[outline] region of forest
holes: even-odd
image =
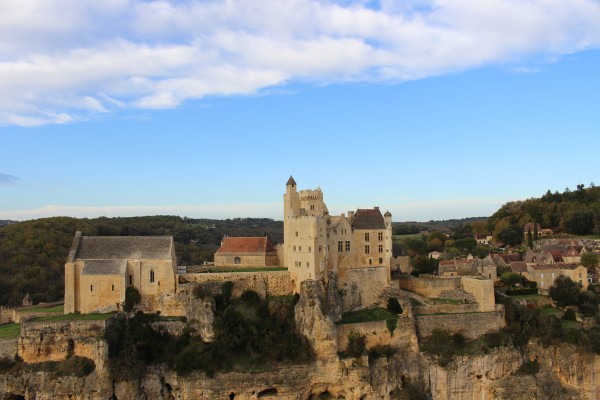
[[[84,235],[119,236],[131,236],[168,235],[174,237],[179,265],[196,265],[206,261],[212,261],[214,252],[218,249],[221,240],[225,234],[232,236],[261,236],[268,235],[275,244],[283,241],[283,222],[265,218],[241,218],[221,220],[183,218],[175,216],[149,216],[145,217],[80,219],[67,217],[46,218],[13,223],[0,227],[0,305],[17,306],[28,292],[33,298],[34,304],[62,300],[64,292],[64,265],[76,230],[80,230]]]

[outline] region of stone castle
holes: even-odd
[[[285,288],[276,289],[277,293],[299,293],[303,280],[320,280],[326,285],[330,273],[335,273],[338,279],[337,284],[345,294],[347,309],[376,302],[379,292],[390,283],[390,269],[392,258],[392,215],[388,212],[382,215],[378,207],[353,211],[337,216],[330,216],[321,189],[297,191],[295,180],[291,176],[287,182],[284,197],[284,243],[275,247],[267,237],[251,238],[224,237],[221,247],[215,254],[215,266],[259,268],[273,266],[287,267]],[[165,306],[165,299],[177,293],[180,279],[172,237],[88,237],[76,232],[65,267],[65,313],[81,312],[82,313],[120,311],[128,286],[135,287],[140,293],[142,300],[139,308],[148,312],[160,311],[163,315],[181,315],[181,310]],[[184,274],[187,280],[198,282],[202,278]]]

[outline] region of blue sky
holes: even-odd
[[[68,1],[2,2],[0,13],[0,219],[26,219],[58,215],[89,217],[170,214],[193,217],[282,217],[282,195],[290,173],[301,188],[321,187],[332,214],[375,205],[391,211],[396,221],[442,219],[491,215],[503,203],[599,181],[598,150],[600,143],[600,7],[599,1],[440,1],[373,2],[296,0],[287,2],[258,1],[192,2],[125,1],[90,2]]]

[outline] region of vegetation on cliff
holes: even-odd
[[[164,363],[182,375],[195,371],[202,371],[211,376],[216,372],[222,372],[234,370],[248,370],[267,369],[280,362],[303,363],[313,360],[313,352],[308,342],[295,330],[294,309],[295,300],[292,296],[262,299],[255,292],[246,291],[240,299],[231,299],[231,286],[226,282],[222,287],[221,293],[215,297],[216,313],[213,326],[215,334],[213,342],[203,342],[189,330],[178,336],[158,332],[152,328],[151,323],[160,320],[160,316],[138,313],[132,318],[127,318],[123,315],[116,317],[107,329],[106,337],[109,347],[109,359],[114,375],[122,379],[130,379],[140,377],[148,364]]]

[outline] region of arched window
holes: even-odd
[[[235,257],[234,262],[236,264],[241,264],[241,258],[239,257]]]
[[[155,274],[153,269],[151,269],[150,272],[150,283],[154,283],[155,281]]]

